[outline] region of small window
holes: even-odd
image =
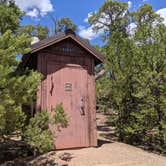
[[[72,84],[70,83],[66,83],[65,86],[65,91],[72,91]]]
[[[63,47],[62,50],[64,52],[72,52],[72,48],[67,47]]]

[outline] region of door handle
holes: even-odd
[[[54,87],[53,76],[51,76],[51,86],[50,93],[52,97]]]
[[[85,102],[83,97],[82,96],[80,103],[80,113],[83,117],[85,114]]]

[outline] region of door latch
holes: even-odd
[[[82,96],[80,103],[80,113],[82,116],[85,115],[85,102],[83,97]]]

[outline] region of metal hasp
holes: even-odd
[[[66,128],[57,129],[55,126],[50,124],[50,129],[54,135],[54,144],[56,149],[62,149],[84,147],[97,146],[96,121],[96,103],[95,88],[94,69],[95,65],[97,65],[103,62],[104,58],[102,54],[96,50],[84,40],[81,38],[70,29],[65,31],[65,32],[41,41],[31,46],[31,51],[27,54],[22,57],[22,62],[19,67],[25,68],[27,67],[34,70],[38,70],[44,76],[39,86],[37,94],[37,111],[40,111],[46,108],[52,117],[54,111],[52,111],[56,105],[62,103],[69,120],[69,126]]]
[[[80,103],[80,111],[81,115],[85,115],[85,107],[84,98],[82,96]]]

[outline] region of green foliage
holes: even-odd
[[[29,125],[27,126],[24,134],[25,140],[25,141],[34,151],[34,155],[36,155],[36,153],[44,153],[49,151],[53,149],[54,143],[54,137],[52,132],[50,131],[49,126],[49,125],[53,125],[54,128],[59,127],[59,125],[63,128],[67,127],[68,123],[68,119],[62,104],[57,104],[55,108],[55,113],[53,116],[49,116],[48,111],[46,110],[41,111],[43,112],[39,112],[34,116],[36,117],[31,118],[30,121]]]
[[[153,9],[151,5],[147,4],[142,5],[144,6],[140,6],[136,12],[132,12],[131,14],[134,20],[134,22],[137,26],[141,26],[145,24],[148,24],[152,25],[154,23],[161,23],[162,19],[160,16],[161,15],[156,14]]]
[[[78,30],[77,29],[76,23],[75,25],[72,20],[70,18],[66,17],[67,18],[63,18],[55,20],[54,21],[55,25],[55,29],[54,30],[55,34],[60,33],[58,32],[63,32],[67,29],[72,29],[74,31]]]
[[[24,35],[18,36],[14,35],[11,31],[7,31],[6,33],[0,36],[0,67],[1,71],[0,76],[1,81],[0,84],[0,112],[2,123],[0,123],[0,135],[5,135],[10,133],[18,129],[22,128],[23,123],[25,118],[23,113],[22,110],[22,105],[30,103],[35,98],[36,94],[37,87],[41,77],[37,72],[30,71],[26,71],[19,74],[18,75],[15,71],[16,69],[18,64],[18,60],[16,58],[17,55],[26,53],[29,50],[27,46],[30,40],[25,36]]]
[[[107,38],[111,33],[113,31],[123,31],[124,33],[127,23],[128,25],[129,20],[128,13],[128,3],[124,2],[120,2],[112,0],[106,0],[103,5],[102,5],[98,11],[99,12],[94,12],[90,18],[89,16],[89,22],[92,26],[93,24],[93,28],[95,31],[104,30],[105,34],[104,39],[108,39]]]
[[[19,131],[23,129],[25,118],[26,118],[22,110],[22,105],[31,103],[36,96],[36,91],[41,78],[39,73],[27,70],[23,72],[19,71],[19,72],[15,70],[18,68],[19,61],[17,60],[17,56],[27,53],[29,50],[30,43],[30,39],[27,34],[17,34],[16,32],[19,26],[19,22],[21,18],[22,13],[16,5],[11,1],[0,1],[0,81],[0,115],[1,119],[0,126],[0,137],[6,137],[6,135],[10,134],[15,131]]]
[[[18,33],[21,34],[28,34],[30,38],[31,37],[37,37],[41,40],[46,39],[44,38],[48,38],[48,35],[49,31],[47,27],[43,27],[39,24],[35,26],[30,24],[28,25],[26,25],[19,28]]]
[[[106,76],[97,81],[97,98],[98,104],[102,106],[105,110],[110,108],[117,112],[116,124],[117,132],[121,141],[132,143],[139,143],[147,145],[154,149],[165,153],[166,141],[165,137],[166,133],[165,127],[166,121],[166,49],[165,51],[166,39],[166,27],[161,22],[162,19],[156,14],[150,5],[142,5],[137,11],[130,13],[129,12],[122,16],[119,20],[124,21],[130,20],[138,26],[132,34],[127,32],[128,26],[131,22],[122,23],[123,31],[118,21],[115,25],[109,16],[107,22],[111,28],[107,28],[106,38],[108,39],[105,45],[102,49],[106,57],[105,69],[108,71]],[[103,27],[97,26],[101,18],[102,13],[108,14],[108,9],[121,9],[124,3],[113,1],[106,1],[102,7],[89,19],[93,26],[99,30]],[[115,11],[114,15],[118,15],[118,10]],[[102,24],[106,27],[108,26]]]
[[[49,129],[49,116],[47,110],[43,110],[40,114],[40,112],[35,115],[35,117],[31,118],[30,121],[29,125],[26,128],[25,135],[24,133],[25,141],[31,148],[34,148],[34,153],[38,152],[43,153],[47,152],[53,148],[53,137],[51,131]]]
[[[142,139],[146,139],[145,137],[149,132],[153,131],[153,134],[150,136],[153,141],[150,142],[157,141],[153,148],[160,147],[159,150],[166,146],[165,134],[166,132],[165,127],[165,123],[161,123],[166,121],[166,92],[165,94],[166,88],[165,84],[166,82],[166,77],[165,73],[166,67],[166,59],[165,61],[166,53],[165,46],[166,42],[165,37],[166,39],[166,27],[160,23],[159,25],[152,29],[148,29],[146,26],[141,26],[139,32],[142,28],[142,31],[147,31],[144,35],[141,33],[136,33],[135,40],[139,42],[144,42],[139,47],[142,58],[141,62],[142,66],[140,68],[142,72],[141,77],[142,82],[139,86],[139,93],[136,94],[136,96],[143,100],[138,105],[140,109],[139,112],[134,114],[136,120],[142,127],[144,129],[145,135]]]
[[[97,98],[97,104],[100,110],[104,110],[102,111],[107,112],[108,109],[111,108],[112,104],[113,104],[111,100],[109,99],[113,97],[110,96],[110,78],[109,80],[108,76],[103,76],[103,77],[98,80],[97,79],[96,86],[96,90],[97,94],[96,92]]]
[[[7,30],[12,30],[12,32],[16,31],[19,26],[20,21],[22,16],[23,16],[23,12],[16,6],[13,0],[0,0],[0,34],[4,34]]]
[[[69,120],[64,110],[63,104],[61,103],[62,104],[57,104],[54,110],[55,111],[54,120],[55,125],[56,124],[60,124],[62,128],[63,127],[67,127],[68,125]]]

